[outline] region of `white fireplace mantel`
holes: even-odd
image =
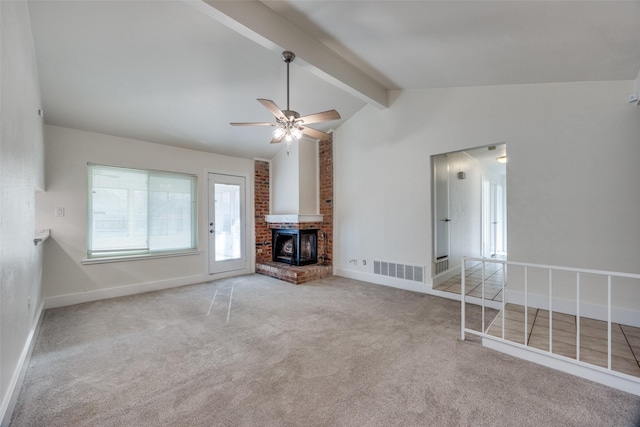
[[[295,224],[300,223],[319,222],[323,222],[323,215],[311,215],[289,214],[283,215],[266,215],[265,219],[267,223],[293,223]]]

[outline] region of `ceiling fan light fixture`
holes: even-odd
[[[281,126],[279,126],[273,131],[273,135],[272,135],[275,140],[280,140],[284,137],[286,133],[285,129]]]
[[[301,130],[299,128],[295,127],[291,130],[291,134],[296,140],[300,140],[302,138],[303,134]]]

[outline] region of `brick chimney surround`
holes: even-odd
[[[318,178],[318,214],[301,213],[299,212],[270,214],[272,202],[271,198],[273,170],[273,162],[255,160],[254,175],[255,203],[256,273],[267,275],[296,285],[333,275],[332,257],[333,239],[333,140],[319,141],[317,150]],[[317,229],[318,237],[317,242],[318,264],[298,266],[272,261],[272,229]],[[302,141],[298,144],[312,144],[307,141]],[[299,181],[305,181],[303,176]]]

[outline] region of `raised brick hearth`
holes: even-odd
[[[316,264],[304,266],[293,266],[278,262],[263,262],[256,264],[256,272],[265,275],[279,279],[296,285],[330,276],[332,275],[333,266],[328,265]]]
[[[255,224],[256,248],[256,273],[267,275],[294,284],[300,284],[332,275],[333,269],[332,263],[333,231],[333,145],[331,140],[319,142],[319,205],[322,221],[293,223],[267,223],[266,218],[269,213],[270,172],[268,162],[255,160]],[[293,266],[283,263],[272,261],[271,232],[273,228],[286,229],[318,229],[318,258],[320,262],[326,250],[326,261],[311,265],[303,266]],[[326,247],[323,235],[326,235]]]

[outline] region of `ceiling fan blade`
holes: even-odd
[[[301,117],[297,120],[301,121],[305,124],[315,123],[320,122],[335,120],[337,120],[341,118],[340,114],[335,110],[329,110],[327,111],[313,114]]]
[[[279,118],[286,119],[285,115],[273,101],[265,99],[257,99],[260,103],[272,113],[276,118],[281,119]]]
[[[230,125],[235,126],[275,126],[279,125],[277,123],[259,122],[234,122],[230,123]]]
[[[302,132],[304,134],[314,139],[322,140],[326,140],[332,137],[331,136],[331,135],[327,133],[308,127],[299,127],[299,128]]]

